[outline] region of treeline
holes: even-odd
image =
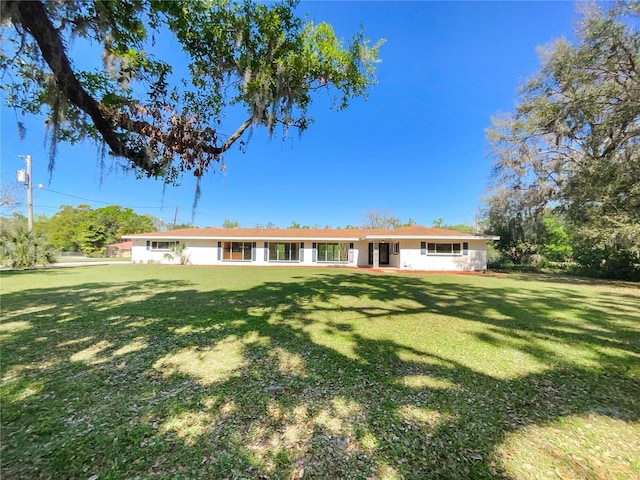
[[[358,229],[362,228],[381,229],[394,229],[409,226],[418,225],[411,217],[407,221],[403,221],[392,215],[389,210],[382,211],[374,209],[363,212],[363,223],[356,225],[349,224],[344,227],[338,226],[334,227],[330,225],[321,226],[320,224],[305,224],[295,221],[291,221],[289,225],[283,228],[294,229],[327,229],[331,228]],[[475,232],[474,228],[464,224],[452,225],[444,225],[442,217],[433,221],[433,227],[452,229],[462,231]],[[225,219],[222,224],[222,228],[241,228],[240,222],[228,219]],[[280,228],[280,226],[270,222],[263,224],[255,224],[253,228]]]
[[[543,214],[540,221],[533,221],[525,216],[508,218],[495,211],[490,211],[490,215],[485,224],[486,230],[492,234],[499,235],[501,239],[488,247],[488,268],[521,270],[530,268],[602,278],[632,280],[640,280],[640,260],[637,255],[622,244],[608,243],[591,243],[585,240],[583,230],[553,210],[548,208]]]
[[[48,243],[52,250],[60,252],[77,252],[90,256],[99,256],[103,255],[108,245],[119,242],[124,235],[167,229],[167,225],[161,220],[150,215],[140,215],[131,209],[115,205],[94,209],[85,204],[76,206],[62,205],[57,212],[50,217],[43,215],[36,216],[33,227],[34,235]],[[5,239],[12,238],[12,232],[20,232],[24,230],[25,219],[21,215],[15,214],[11,217],[2,219],[1,229]]]

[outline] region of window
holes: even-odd
[[[223,260],[252,261],[252,242],[224,242],[223,255]]]
[[[150,244],[150,249],[153,250],[171,250],[175,247],[177,242],[173,241],[151,241]]]
[[[454,255],[461,255],[461,243],[428,243],[427,247],[428,254]]]
[[[349,244],[345,243],[317,243],[317,262],[348,262]]]
[[[269,249],[269,261],[287,261],[294,262],[299,260],[298,250],[299,246],[297,242],[284,242],[286,243],[278,242],[271,242],[268,247]]]
[[[399,244],[400,246],[399,242],[395,242],[397,243],[393,243],[392,254],[397,255],[399,254],[400,249]]]

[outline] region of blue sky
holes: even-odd
[[[106,169],[100,169],[95,145],[60,146],[51,182],[47,171],[48,155],[43,143],[45,130],[42,118],[24,118],[28,135],[23,142],[18,139],[15,113],[3,107],[1,122],[1,172],[3,185],[15,182],[15,171],[25,167],[19,156],[29,154],[33,157],[33,182],[45,186],[34,190],[34,213],[52,215],[60,205],[89,204],[95,208],[107,205],[119,205],[172,222],[178,205],[178,222],[191,222],[198,226],[220,226],[225,219],[238,221],[243,228],[271,222],[284,228],[294,221],[306,225],[332,226],[361,225],[366,210],[386,211],[404,221],[410,218],[427,227],[438,217],[451,224],[472,223],[487,188],[491,164],[487,156],[486,131],[493,115],[513,111],[517,100],[517,87],[540,70],[537,48],[561,36],[572,38],[573,27],[579,16],[574,2],[348,2],[306,1],[298,9],[313,20],[331,22],[338,36],[347,39],[363,25],[367,39],[386,39],[377,73],[378,83],[370,92],[368,101],[355,100],[346,111],[331,110],[327,95],[321,93],[310,110],[316,122],[301,136],[268,139],[264,129],[257,129],[251,134],[245,154],[234,148],[225,155],[226,172],[211,172],[201,181],[202,194],[194,218],[192,214],[195,180],[185,175],[180,187],[163,186],[161,181],[135,178],[107,159]],[[175,45],[169,39],[167,52]]]

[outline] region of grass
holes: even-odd
[[[91,263],[108,261],[109,262],[114,262],[131,263],[131,257],[98,257],[76,256],[57,256],[55,259],[55,263]]]
[[[639,285],[538,275],[457,275],[379,274],[343,269],[174,267],[157,265],[113,265],[2,273],[1,374],[1,477],[5,479],[72,478],[93,479],[146,478],[557,478],[640,478],[640,292]]]

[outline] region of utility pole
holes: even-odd
[[[178,210],[178,205],[176,205],[174,213],[173,224],[173,229],[175,229],[176,225]]]
[[[30,233],[33,229],[33,203],[32,180],[32,173],[31,158],[30,154],[25,156],[18,156],[26,161],[26,174],[24,170],[18,172],[18,181],[27,183],[27,199],[28,221],[28,229]]]

